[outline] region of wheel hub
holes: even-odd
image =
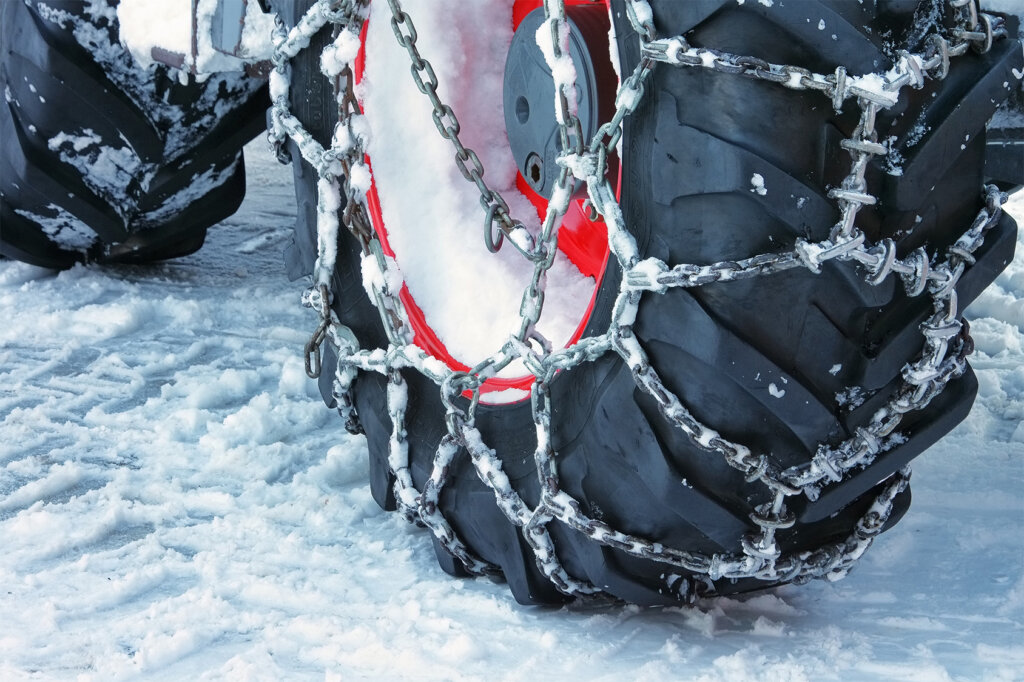
[[[556,160],[560,150],[559,126],[555,114],[555,91],[552,73],[537,43],[537,34],[545,20],[543,9],[538,9],[529,13],[516,28],[505,65],[503,99],[505,123],[511,150],[520,174],[532,190],[546,199],[550,197],[559,172]],[[614,98],[614,89],[608,92],[609,83],[613,89],[616,79],[611,67],[608,45],[609,18],[605,4],[567,6],[570,31],[569,51],[577,73],[576,85],[577,111],[585,141],[592,138],[601,122],[611,117],[610,105]]]

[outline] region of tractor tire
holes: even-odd
[[[929,297],[908,297],[894,276],[870,286],[855,263],[830,261],[816,275],[803,267],[755,279],[719,283],[643,297],[633,330],[665,384],[702,423],[768,457],[779,470],[812,460],[820,443],[837,445],[866,424],[901,383],[901,371],[922,349],[921,323],[932,311]],[[827,192],[849,173],[849,156],[839,143],[852,134],[860,114],[851,100],[839,114],[818,94],[703,68],[654,67],[641,106],[625,121],[621,149],[623,214],[643,258],[656,256],[668,263],[711,263],[775,251],[800,239],[825,240],[840,214]],[[562,372],[551,382],[552,431],[561,489],[580,501],[583,513],[622,531],[668,546],[706,554],[737,553],[754,509],[770,500],[765,489],[707,452],[668,422],[618,354],[611,353]],[[924,245],[930,254],[942,253],[962,234],[983,206],[985,126],[1021,67],[1021,43],[1004,39],[987,52],[954,59],[946,80],[930,80],[878,117],[880,136],[891,141],[893,154],[873,160],[866,180],[880,201],[862,211],[857,223],[872,241],[893,238],[901,255]],[[683,35],[693,44],[829,73],[842,64],[853,74],[884,72],[894,59],[893,44],[919,50],[933,3],[820,1],[761,3],[730,0],[650,0],[659,37]],[[925,409],[905,416],[901,442],[821,492],[817,499],[790,498],[796,523],[776,537],[784,554],[847,538],[891,476],[967,416],[978,385],[969,369]],[[467,548],[500,570],[516,600],[524,604],[558,604],[568,599],[540,570],[523,530],[508,520],[463,449],[452,462],[438,507]],[[621,600],[647,605],[679,604],[678,570],[597,541],[555,520],[547,525],[564,571]],[[475,424],[521,498],[533,505],[540,495],[531,405],[479,405]],[[354,401],[369,447],[369,476],[373,497],[384,509],[395,510],[389,455],[388,381],[381,374],[366,372],[354,382]],[[333,310],[366,349],[389,347],[380,315],[363,290],[358,242],[342,229],[333,281]],[[410,392],[405,424],[413,482],[420,491],[430,476],[435,452],[447,431],[437,384],[414,370],[401,370]],[[313,58],[293,64],[292,111],[325,144],[334,123],[329,86]],[[956,288],[961,311],[1006,267],[1013,255],[1017,226],[1003,214]],[[292,144],[300,213],[290,266],[294,275],[311,273],[316,255],[317,177]],[[622,274],[612,257],[583,337],[606,332]],[[621,0],[611,3],[621,74],[630,74],[641,55]],[[703,583],[708,594],[729,594],[768,587],[770,581],[721,579]],[[327,353],[320,381],[322,395],[331,407],[335,358]],[[435,540],[438,563],[452,575],[465,575],[462,565]],[[910,503],[909,488],[896,497],[889,525],[897,521]],[[318,50],[329,37],[325,29],[310,50]],[[750,182],[757,173],[763,178],[764,193]]]
[[[267,97],[264,81],[237,74],[213,76],[203,82],[179,83],[173,70],[160,65],[144,70],[118,41],[117,0],[49,0],[45,2],[15,0],[1,3],[0,18],[4,40],[0,61],[0,87],[5,95],[0,107],[0,221],[0,255],[51,268],[67,268],[78,262],[144,262],[186,255],[201,247],[208,227],[231,215],[240,206],[246,188],[241,146],[263,130]]]

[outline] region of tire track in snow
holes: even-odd
[[[1024,440],[1012,437],[1024,380],[1006,369],[981,369],[983,392],[974,416],[916,465],[914,504],[907,518],[879,541],[850,578],[837,584],[817,583],[680,610],[584,605],[562,609],[518,607],[500,584],[450,579],[436,566],[428,537],[375,507],[367,487],[364,441],[346,436],[338,419],[323,407],[302,368],[301,349],[315,319],[297,303],[303,284],[286,282],[279,254],[292,220],[290,177],[257,142],[248,148],[250,197],[240,213],[214,230],[202,251],[181,261],[149,267],[79,268],[59,275],[5,261],[0,267],[0,559],[0,677],[203,679],[464,678],[671,679],[685,673],[705,680],[877,678],[925,671],[938,677],[1008,677],[1024,653],[1024,570],[1019,564],[1024,542],[1007,530],[1024,523],[1017,492],[1024,483]],[[974,324],[985,345],[978,361],[1021,366],[1021,334],[985,313]]]

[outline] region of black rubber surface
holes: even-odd
[[[264,83],[238,74],[216,75],[201,83],[180,84],[164,66],[141,69],[118,41],[115,1],[51,0],[44,2],[6,0],[0,4],[0,25],[4,38],[0,58],[0,90],[6,95],[0,105],[0,221],[0,254],[44,266],[60,268],[82,261],[143,262],[188,254],[201,246],[207,227],[234,213],[243,198],[245,185],[241,146],[263,129],[267,98]]]
[[[763,278],[645,296],[634,328],[660,375],[696,417],[732,440],[767,454],[781,467],[808,461],[820,442],[838,444],[868,420],[899,382],[901,369],[923,346],[918,326],[931,308],[928,297],[909,299],[893,277],[870,287],[854,266],[830,262],[818,276],[801,269]],[[796,237],[825,238],[839,213],[826,193],[848,173],[849,155],[839,147],[857,124],[858,111],[852,102],[837,116],[822,96],[708,70],[657,67],[640,109],[627,121],[623,141],[623,210],[644,256],[658,256],[669,263],[710,262],[791,248]],[[766,490],[698,447],[666,421],[617,356],[610,355],[561,374],[552,385],[553,434],[562,488],[582,502],[583,512],[628,532],[686,550],[738,552],[753,507],[766,501]],[[893,237],[902,255],[924,244],[935,254],[957,239],[981,207],[986,121],[1004,94],[1011,68],[1021,68],[1021,44],[1003,40],[989,54],[957,58],[946,82],[931,82],[878,119],[881,136],[894,139],[902,165],[876,160],[867,177],[881,203],[861,212],[858,224],[872,240]],[[888,69],[892,46],[920,40],[912,2],[789,2],[766,7],[753,1],[652,1],[659,36],[686,34],[691,43],[829,73],[842,63],[853,75]],[[810,548],[847,536],[888,475],[919,454],[966,416],[978,385],[969,372],[926,409],[903,422],[907,441],[841,483],[826,489],[815,503],[792,499],[799,522],[778,536],[783,551]],[[466,545],[501,568],[515,599],[523,603],[557,603],[566,599],[541,574],[520,532],[505,519],[463,452],[456,460],[439,504]],[[679,571],[602,546],[555,522],[550,527],[560,560],[570,574],[588,580],[620,598],[643,604],[677,603],[665,575]],[[526,504],[536,504],[540,490],[532,458],[535,442],[529,403],[478,409],[477,424]],[[371,489],[379,505],[394,509],[387,458],[390,430],[383,378],[362,374],[356,385],[356,402],[369,445]],[[410,387],[407,427],[414,482],[422,487],[445,426],[437,386],[413,371],[404,372]],[[367,348],[386,344],[378,316],[361,289],[357,246],[343,234],[334,284],[337,313]],[[1016,226],[1004,216],[958,287],[961,311],[1012,259]],[[306,217],[300,216],[292,262],[295,274],[310,273],[315,252],[315,177],[297,163],[297,192]],[[604,332],[621,273],[611,265],[585,335]],[[620,2],[612,3],[624,74],[640,58]],[[714,584],[718,594],[758,589],[766,583],[749,580]],[[456,576],[465,573],[435,542],[441,567]],[[329,357],[321,384],[329,404],[333,358]],[[316,83],[316,70],[298,67],[295,78]],[[752,192],[751,177],[761,173],[768,194]],[[893,523],[909,505],[909,490],[898,498]],[[845,406],[838,396],[853,388],[858,398]]]

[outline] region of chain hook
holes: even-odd
[[[496,235],[493,228],[496,221],[496,215],[498,208],[498,204],[494,203],[488,207],[483,225],[485,245],[489,252],[495,254],[499,252],[504,242],[505,234],[501,229],[497,229]]]
[[[319,325],[305,346],[305,370],[308,377],[312,379],[319,379],[322,372],[321,346],[326,338],[329,322],[325,319]]]
[[[320,284],[316,291],[310,291],[308,297],[309,307],[316,307],[321,317],[321,322],[305,345],[304,352],[305,369],[307,376],[313,379],[318,379],[322,372],[322,359],[321,348],[328,335],[328,330],[331,324],[330,291],[326,284]]]

